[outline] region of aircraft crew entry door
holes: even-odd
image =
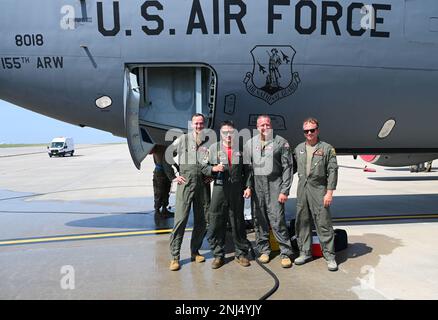
[[[191,116],[195,113],[202,113],[206,118],[206,127],[212,127],[216,95],[216,74],[211,68],[204,65],[127,65],[125,72],[125,122],[129,147],[135,164],[139,169],[141,162],[151,150],[154,144],[168,145],[172,141],[165,141],[165,135],[167,131],[174,128],[187,132]]]

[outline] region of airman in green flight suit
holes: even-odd
[[[203,167],[203,171],[206,176],[212,176],[215,178],[213,187],[213,191],[208,213],[209,221],[207,236],[212,251],[215,258],[212,263],[212,268],[216,269],[222,266],[225,261],[225,242],[227,221],[229,220],[231,227],[232,236],[235,248],[235,261],[245,267],[250,265],[248,257],[249,251],[249,244],[246,235],[246,230],[244,218],[244,197],[247,198],[251,197],[251,169],[249,164],[244,164],[242,151],[239,147],[239,142],[235,137],[235,127],[233,121],[224,121],[221,125],[220,130],[221,140],[210,147],[208,160]]]
[[[330,208],[333,198],[333,191],[336,189],[338,176],[338,168],[335,149],[329,144],[319,140],[319,124],[317,120],[313,118],[309,118],[303,121],[303,129],[306,141],[298,145],[294,151],[294,156],[296,160],[299,179],[297,193],[297,206],[295,230],[296,230],[298,245],[300,249],[300,256],[293,261],[297,265],[301,265],[312,259],[311,249],[312,241],[312,219],[315,225],[322,249],[324,257],[328,265],[328,270],[335,271],[338,269],[335,258],[334,237],[334,232],[331,219]]]
[[[174,224],[170,239],[170,250],[172,258],[169,269],[175,271],[180,269],[180,251],[191,206],[193,203],[194,223],[191,241],[191,260],[201,263],[205,261],[205,257],[199,254],[200,249],[206,232],[206,214],[210,200],[210,181],[206,180],[202,172],[202,162],[208,155],[208,148],[206,144],[206,140],[203,134],[205,118],[202,114],[195,114],[192,118],[192,132],[182,135],[173,142],[172,146],[178,155],[179,175],[171,177],[177,182],[176,200]],[[171,164],[170,159],[166,159],[166,163]]]
[[[292,152],[288,143],[285,139],[278,135],[274,137],[272,127],[271,120],[268,115],[260,115],[257,120],[257,129],[259,134],[255,136],[247,142],[245,152],[249,155],[253,170],[254,182],[252,201],[254,210],[257,249],[261,254],[258,260],[263,263],[268,263],[270,259],[271,248],[269,241],[269,228],[271,227],[274,235],[280,247],[281,265],[285,268],[291,267],[292,263],[289,257],[293,254],[289,235],[286,224],[284,207],[287,200],[292,182],[293,159]]]

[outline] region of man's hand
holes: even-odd
[[[251,197],[252,193],[251,188],[247,188],[244,190],[243,197],[247,199]]]
[[[215,172],[224,172],[224,167],[222,163],[221,163],[217,165],[212,167],[212,171]]]
[[[182,176],[178,176],[173,180],[176,181],[178,185],[182,185],[182,184],[186,183],[186,179]]]
[[[324,195],[323,203],[325,208],[327,208],[331,205],[333,198],[333,190],[327,190],[327,192],[325,196]]]
[[[282,193],[281,192],[278,198],[278,202],[282,203],[282,204],[286,203],[287,199],[288,201],[288,196]]]

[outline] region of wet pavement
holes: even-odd
[[[217,270],[211,270],[212,255],[205,239],[201,251],[207,258],[206,263],[197,264],[190,261],[189,246],[192,222],[191,214],[182,248],[182,269],[177,272],[169,272],[169,230],[173,225],[173,218],[165,219],[155,216],[153,209],[152,172],[153,162],[149,157],[144,161],[140,172],[133,167],[126,144],[81,148],[74,157],[50,158],[44,153],[27,154],[29,150],[13,157],[0,157],[0,299],[186,299],[190,300],[257,299],[274,287],[274,279],[253,260],[250,267],[244,268],[235,263],[233,247],[228,238],[227,249],[227,264]],[[364,164],[349,157],[339,157],[340,179],[332,210],[336,228],[348,230],[349,247],[337,255],[339,272],[329,272],[323,259],[317,259],[303,266],[294,266],[290,269],[281,268],[278,255],[272,254],[273,260],[266,266],[279,278],[280,286],[269,299],[435,299],[438,295],[438,256],[436,235],[438,231],[438,197],[438,172],[413,174],[406,169],[393,170],[376,167],[377,173],[366,173],[362,171]],[[295,180],[287,206],[287,221],[294,217],[296,184]],[[74,274],[74,288],[65,288],[65,277]],[[248,233],[248,238],[254,246],[254,233]],[[169,203],[174,206],[174,193]]]

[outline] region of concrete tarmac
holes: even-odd
[[[218,270],[212,270],[210,265],[213,258],[205,239],[201,252],[207,256],[207,262],[199,264],[190,261],[189,246],[192,222],[190,218],[181,253],[182,267],[178,272],[169,272],[169,231],[173,225],[173,219],[163,219],[153,215],[152,158],[148,156],[139,172],[132,163],[126,144],[109,145],[79,145],[73,157],[49,158],[44,147],[31,147],[0,149],[0,299],[155,299],[226,300],[259,299],[274,286],[274,279],[253,260],[249,268],[243,268],[233,261],[234,254],[232,244],[228,242],[228,263]],[[436,237],[438,230],[438,171],[435,167],[431,173],[410,173],[409,168],[383,168],[370,165],[376,172],[363,172],[364,162],[349,156],[339,156],[339,182],[332,208],[335,227],[347,230],[350,247],[337,254],[339,272],[328,272],[324,259],[320,258],[301,266],[283,269],[277,255],[266,266],[278,276],[280,285],[270,298],[279,300],[300,299],[436,299],[438,295],[438,241]],[[295,216],[296,178],[286,207],[288,222]],[[248,237],[254,246],[254,233],[248,233]],[[171,206],[176,201],[171,194]]]

